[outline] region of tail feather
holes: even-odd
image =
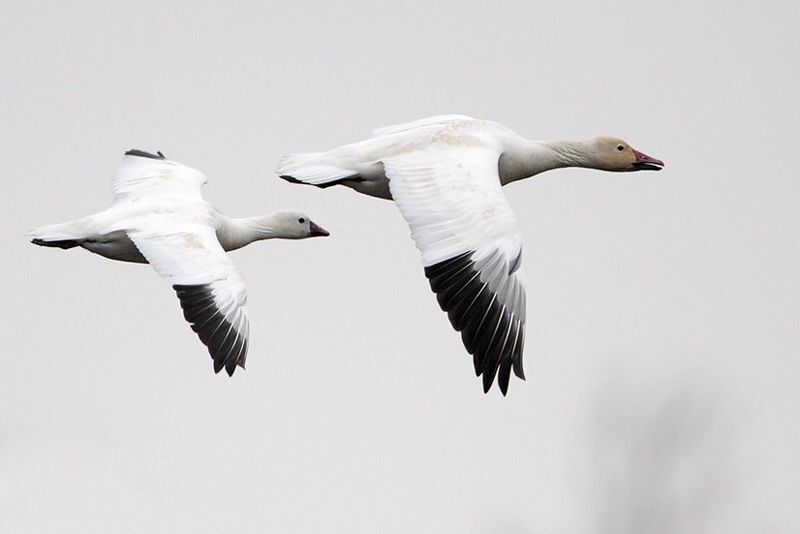
[[[320,163],[322,153],[299,153],[286,156],[279,161],[276,171],[279,176],[285,180],[295,183],[303,183],[320,187],[327,187],[335,184],[343,180],[351,179],[357,176],[358,172],[348,169],[344,169],[331,165]]]
[[[32,243],[37,245],[67,249],[79,246],[82,239],[80,235],[76,230],[76,222],[63,223],[45,226],[30,231],[27,235],[31,240]]]

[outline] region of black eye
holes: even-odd
[[[620,144],[618,145],[616,146],[618,147],[616,147],[618,151],[623,151],[625,147],[623,146],[625,145]]]
[[[300,218],[299,217],[298,222],[302,224],[303,222],[304,224],[305,220],[304,218]]]

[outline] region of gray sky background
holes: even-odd
[[[0,20],[2,118],[0,160],[4,308],[0,384],[0,526],[2,532],[497,532],[524,533],[797,532],[800,528],[800,416],[800,282],[798,16],[797,2],[514,2],[399,2],[73,3],[10,2]],[[271,171],[284,153],[324,149],[367,137],[372,128],[443,112],[496,120],[533,139],[558,139],[614,134],[668,164],[662,173],[613,174],[563,169],[505,188],[522,226],[528,287],[527,382],[513,381],[509,396],[483,395],[460,341],[430,293],[409,231],[394,205],[341,189],[320,190],[283,183]],[[210,357],[183,320],[174,292],[147,267],[111,262],[83,251],[47,250],[26,243],[26,230],[104,210],[111,200],[109,178],[125,149],[159,150],[208,174],[205,197],[229,215],[245,216],[285,209],[303,209],[332,233],[331,239],[258,243],[233,254],[248,283],[252,334],[248,370],[229,378],[212,374]]]

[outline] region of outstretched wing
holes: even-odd
[[[377,128],[372,131],[372,137],[377,137],[389,135],[414,129],[421,127],[450,122],[468,120],[474,120],[473,118],[465,115],[455,114],[444,114],[425,118],[413,121],[408,123],[396,124]]]
[[[421,253],[426,275],[442,309],[446,311],[454,328],[461,332],[465,348],[473,355],[476,374],[483,377],[484,391],[488,391],[497,375],[501,392],[506,395],[512,366],[517,377],[524,378],[522,363],[525,323],[525,294],[521,271],[521,238],[515,216],[502,192],[498,174],[499,151],[489,147],[463,146],[436,146],[383,160],[392,196],[410,227],[412,236]]]
[[[112,190],[115,202],[144,197],[163,196],[201,198],[201,187],[208,181],[203,173],[185,165],[165,158],[160,152],[156,155],[139,150],[129,150],[116,170],[112,179]]]
[[[224,367],[228,374],[232,375],[237,365],[244,367],[248,346],[249,324],[245,308],[247,298],[244,280],[235,265],[225,253],[218,241],[214,230],[211,226],[176,221],[172,224],[160,217],[157,228],[146,227],[129,231],[128,235],[159,275],[167,279],[177,293],[186,319],[208,349],[214,363],[214,369],[217,373]]]

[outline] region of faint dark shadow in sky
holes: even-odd
[[[591,489],[596,507],[596,532],[603,534],[650,534],[712,531],[719,518],[730,509],[735,498],[735,456],[733,439],[737,434],[724,404],[722,391],[694,377],[685,376],[656,383],[638,384],[617,378],[605,382],[597,391],[590,442],[592,450],[590,454],[594,479]]]

